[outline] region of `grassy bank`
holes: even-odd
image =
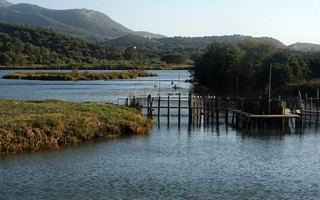
[[[116,138],[127,135],[142,134],[148,133],[152,127],[152,122],[142,116],[140,111],[122,106],[98,103],[76,103],[59,100],[20,101],[16,100],[0,100],[0,154],[9,154],[13,153],[35,151],[43,149],[56,149],[68,144],[81,142],[97,138]]]
[[[16,79],[37,80],[65,80],[63,81],[72,80],[70,81],[77,80],[102,80],[123,79],[133,79],[139,77],[148,77],[157,76],[157,74],[150,73],[143,71],[136,71],[138,70],[119,72],[114,72],[96,73],[92,73],[88,71],[82,72],[77,71],[79,70],[73,70],[70,72],[18,72],[11,74],[6,75],[2,78],[9,79]]]

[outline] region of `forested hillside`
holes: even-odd
[[[54,31],[51,29],[47,29],[25,25],[16,25],[4,23],[0,23],[0,65],[10,66],[27,65],[93,65],[95,66],[119,63],[119,61],[124,60],[124,56],[125,52],[113,47],[98,45],[88,42],[84,40],[67,35]]]

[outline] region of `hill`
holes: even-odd
[[[11,66],[49,65],[53,66],[78,65],[92,65],[90,66],[105,65],[111,61],[120,61],[123,57],[123,52],[116,48],[98,45],[89,42],[79,38],[74,37],[54,31],[51,29],[47,29],[26,25],[17,25],[5,23],[0,23],[0,65]]]
[[[304,52],[311,51],[320,51],[320,46],[319,44],[303,43],[296,43],[294,44],[293,44],[287,47],[289,48],[289,49],[297,51],[306,51]]]
[[[135,32],[114,21],[108,16],[100,12],[92,10],[82,9],[60,10],[56,10],[48,9],[34,5],[21,3],[19,4],[12,4],[4,0],[0,0],[0,19],[5,22],[9,22],[39,26],[57,30],[93,41],[104,41],[130,34],[152,37],[163,37],[163,36],[146,32]]]
[[[159,46],[163,44],[157,40],[147,37],[143,37],[131,34],[124,36],[111,40],[102,43],[111,46],[115,46],[120,48],[133,47],[137,47],[138,49],[145,48],[151,48]]]
[[[249,36],[236,35],[226,36],[217,36],[195,37],[167,37],[155,39],[150,38],[146,37],[142,37],[133,35],[128,35],[122,37],[111,40],[104,43],[108,45],[117,47],[122,48],[134,46],[141,50],[154,52],[155,49],[167,49],[165,50],[180,48],[193,48],[204,49],[215,40],[220,41],[230,41],[236,45],[248,39],[254,39],[258,41],[270,42],[274,44],[279,48],[287,48],[284,44],[277,40],[272,38],[262,37],[264,38],[256,38]]]
[[[13,5],[13,4],[4,0],[0,0],[0,7],[7,7]]]
[[[232,44],[236,45],[248,39],[254,39],[258,41],[270,42],[275,44],[278,48],[285,48],[284,44],[278,40],[272,38],[264,37],[255,37],[239,35],[228,35],[226,36],[216,36],[196,37],[181,37],[165,38],[161,38],[157,40],[161,42],[161,43],[169,45],[178,45],[196,47],[201,48],[205,48],[211,43],[215,40],[220,41],[230,41]]]

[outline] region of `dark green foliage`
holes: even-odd
[[[165,54],[165,55],[161,57],[161,61],[163,61],[169,64],[185,64],[187,60],[187,57],[184,55],[180,53],[173,53],[169,54]]]
[[[136,51],[136,47],[129,47],[125,49],[124,54],[124,58],[127,60],[132,60],[137,61],[139,59],[139,55],[137,49]]]
[[[46,29],[22,25],[17,25],[0,23],[0,65],[75,65],[73,64],[82,65],[100,65],[111,63],[113,60],[117,62],[123,60],[123,56],[127,56],[128,51],[124,52],[114,47],[103,46],[94,44],[81,39],[76,38],[50,30]],[[131,50],[129,57],[125,57],[128,61],[136,61],[144,57],[139,56],[137,51],[135,50],[134,55]]]
[[[283,49],[278,49],[274,44],[266,42],[260,42],[252,40],[247,40],[238,45],[234,45],[230,42],[221,42],[215,41],[209,46],[207,48],[204,54],[195,62],[195,66],[193,70],[193,76],[199,83],[199,84],[215,91],[223,91],[240,89],[240,91],[245,92],[251,91],[265,93],[269,78],[269,73],[270,65],[272,65],[272,88],[279,88],[288,84],[300,82],[308,78],[310,74],[309,66],[306,61],[301,55],[292,53],[291,51]]]
[[[309,61],[311,73],[312,78],[316,78],[320,77],[320,57],[319,55],[318,59],[310,59]]]
[[[243,55],[243,53],[240,48],[234,46],[229,42],[222,42],[215,41],[211,45],[207,47],[206,52],[196,61],[194,71],[194,77],[198,80],[199,84],[207,87],[212,89],[219,90],[219,88],[222,84],[225,88],[230,88],[234,82],[234,80],[231,80],[234,75],[233,72],[237,70],[238,64]]]

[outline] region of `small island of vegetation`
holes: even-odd
[[[90,73],[89,71],[80,72],[77,70],[73,70],[70,72],[18,72],[11,74],[6,75],[2,78],[9,79],[16,79],[37,80],[60,80],[67,81],[72,80],[70,81],[81,80],[102,80],[123,79],[133,79],[139,77],[149,77],[158,76],[157,74],[134,70],[130,71],[116,72],[94,73]]]
[[[152,126],[152,121],[143,117],[140,111],[134,108],[110,104],[98,103],[76,103],[54,99],[30,101],[8,100],[1,99],[0,104],[0,155],[41,150],[42,149],[57,149],[65,145],[77,143],[88,140],[101,138],[112,139],[127,135],[144,134],[148,133]]]

